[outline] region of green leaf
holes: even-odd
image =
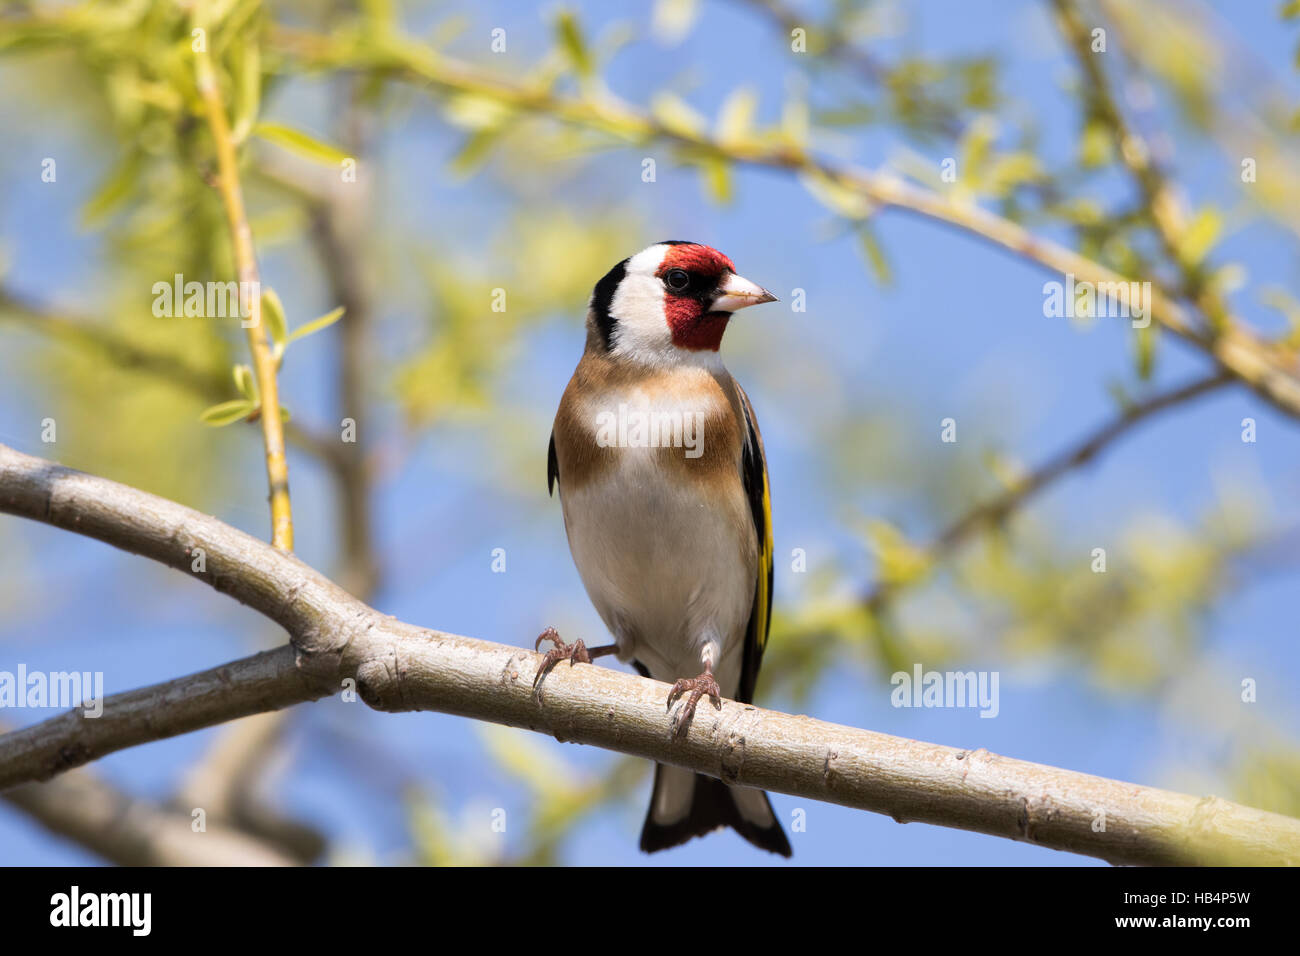
[[[971,122],[959,147],[961,153],[958,168],[969,186],[982,186],[986,183],[987,169],[999,131],[999,126],[991,116],[981,115]]]
[[[561,46],[579,74],[584,77],[590,76],[593,71],[593,63],[574,13],[570,10],[562,10],[557,17],[556,28]]]
[[[1081,197],[1063,200],[1056,208],[1056,212],[1061,216],[1071,222],[1082,225],[1095,225],[1103,221],[1104,213],[1102,206],[1092,198]]]
[[[730,203],[733,195],[731,174],[727,162],[720,157],[712,156],[701,162],[700,166],[709,196],[721,206]]]
[[[360,6],[364,13],[364,18],[370,25],[391,25],[395,20],[395,14],[391,0],[362,0]]]
[[[1121,382],[1112,379],[1106,386],[1108,393],[1122,412],[1127,412],[1134,407],[1135,403]]]
[[[1230,262],[1215,270],[1208,280],[1207,286],[1220,295],[1228,295],[1245,287],[1248,280],[1248,271],[1241,263]]]
[[[1026,479],[1026,471],[1023,465],[994,449],[986,449],[981,456],[983,463],[1001,487],[1006,490],[1013,490],[1021,487]]]
[[[238,399],[217,404],[205,409],[199,416],[199,421],[212,427],[222,427],[249,417],[258,407],[255,402],[245,399]]]
[[[1000,155],[993,159],[989,166],[985,180],[989,193],[997,197],[1005,197],[1018,185],[1040,179],[1043,172],[1038,159],[1028,152],[1013,152]]]
[[[862,225],[856,230],[862,251],[869,262],[879,284],[883,286],[890,286],[893,280],[892,269],[874,231],[866,225]]]
[[[336,168],[346,159],[350,158],[348,154],[337,148],[324,143],[304,132],[281,124],[263,122],[256,125],[253,130],[254,135],[291,151],[310,160]]]
[[[757,94],[751,87],[743,86],[733,91],[727,98],[720,109],[716,133],[718,140],[724,143],[742,141],[752,133],[758,102]]]
[[[681,98],[670,92],[660,92],[653,99],[651,105],[652,115],[670,132],[691,139],[698,138],[707,127],[705,119]]]
[[[832,178],[816,168],[811,168],[800,176],[801,183],[823,205],[840,215],[852,220],[864,219],[874,211],[874,206],[870,198]]]
[[[1194,219],[1184,231],[1178,242],[1178,254],[1181,261],[1188,265],[1197,265],[1204,259],[1220,235],[1222,224],[1222,220],[1217,210],[1211,207],[1205,207],[1198,211]]]
[[[1110,130],[1103,121],[1094,118],[1089,120],[1084,129],[1079,144],[1079,162],[1086,168],[1100,167],[1110,162],[1113,156],[1113,138]]]
[[[259,48],[257,43],[235,43],[232,47],[232,73],[235,81],[234,104],[231,117],[232,135],[236,143],[243,142],[255,125],[260,106],[261,80],[261,66]]]
[[[470,93],[449,96],[445,101],[443,109],[448,121],[459,127],[472,130],[501,127],[514,117],[514,110],[509,106],[488,96]]]
[[[478,169],[490,158],[493,148],[506,132],[506,125],[479,128],[471,132],[456,155],[451,158],[449,165],[451,170],[458,175],[468,177]]]
[[[903,585],[917,580],[926,572],[931,562],[925,551],[909,542],[901,531],[885,521],[874,519],[869,521],[866,530],[870,547],[877,560],[877,575],[879,579],[894,585]]]
[[[1260,302],[1281,312],[1288,324],[1289,330],[1279,339],[1279,343],[1290,348],[1300,348],[1300,304],[1283,289],[1279,287],[1268,287],[1261,292]]]
[[[330,312],[302,326],[291,333],[288,340],[290,342],[309,336],[331,325],[340,319],[345,311],[345,307],[338,307]]]
[[[257,402],[256,384],[251,369],[247,365],[239,364],[232,369],[235,384],[238,391],[250,401]]]
[[[813,115],[816,125],[824,127],[851,127],[864,125],[873,121],[877,118],[878,112],[872,105],[864,103],[857,103],[830,109],[823,109],[815,111]]]
[[[118,163],[98,187],[95,192],[82,208],[81,218],[84,225],[93,226],[108,216],[129,198],[136,186],[142,166],[140,151],[133,151]]]
[[[272,342],[278,354],[282,352],[290,339],[287,332],[287,323],[283,306],[274,289],[268,286],[262,293],[262,317],[265,322]]]
[[[1155,332],[1156,326],[1153,324],[1137,330],[1136,345],[1137,372],[1141,380],[1146,381],[1150,379],[1154,368],[1156,337]]]
[[[807,101],[797,96],[792,96],[784,102],[780,127],[782,136],[789,145],[802,149],[808,145],[811,129],[811,112]]]

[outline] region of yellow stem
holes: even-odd
[[[272,523],[272,545],[286,551],[293,550],[293,527],[284,432],[279,403],[276,365],[261,317],[260,278],[238,175],[236,149],[207,45],[211,38],[204,31],[201,50],[196,51],[196,82],[216,150],[217,164],[216,186],[221,196],[229,227],[237,276],[241,288],[254,290],[249,302],[249,324],[246,331],[261,403],[261,421],[264,444]],[[206,27],[196,14],[195,27]]]

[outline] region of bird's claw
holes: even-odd
[[[580,638],[571,645],[564,642],[554,627],[549,627],[538,636],[535,645],[535,651],[540,651],[540,644],[544,641],[550,640],[554,646],[546,654],[536,673],[533,683],[534,689],[548,671],[561,660],[569,659],[571,666],[577,663],[591,663],[591,659],[584,642]]]
[[[674,722],[674,727],[678,736],[684,735],[693,719],[698,702],[704,695],[708,695],[716,709],[721,709],[721,693],[720,688],[711,672],[707,671],[698,677],[691,679],[680,679],[675,682],[668,698],[667,707],[670,711],[675,700],[689,691],[689,695]]]

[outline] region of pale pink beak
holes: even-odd
[[[778,301],[777,297],[758,285],[733,273],[729,273],[719,288],[720,293],[711,306],[711,310],[731,312],[753,305],[769,302]]]

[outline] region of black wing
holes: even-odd
[[[746,432],[741,469],[743,482],[755,527],[759,554],[758,571],[753,604],[745,638],[740,686],[736,699],[744,703],[751,703],[770,627],[774,558],[771,521],[770,494],[764,449],[752,407],[742,388],[738,385]]]
[[[559,469],[555,446],[554,433],[552,432],[550,439],[548,453],[548,471],[547,475],[548,489],[548,495],[553,496],[555,483],[559,476]]]

